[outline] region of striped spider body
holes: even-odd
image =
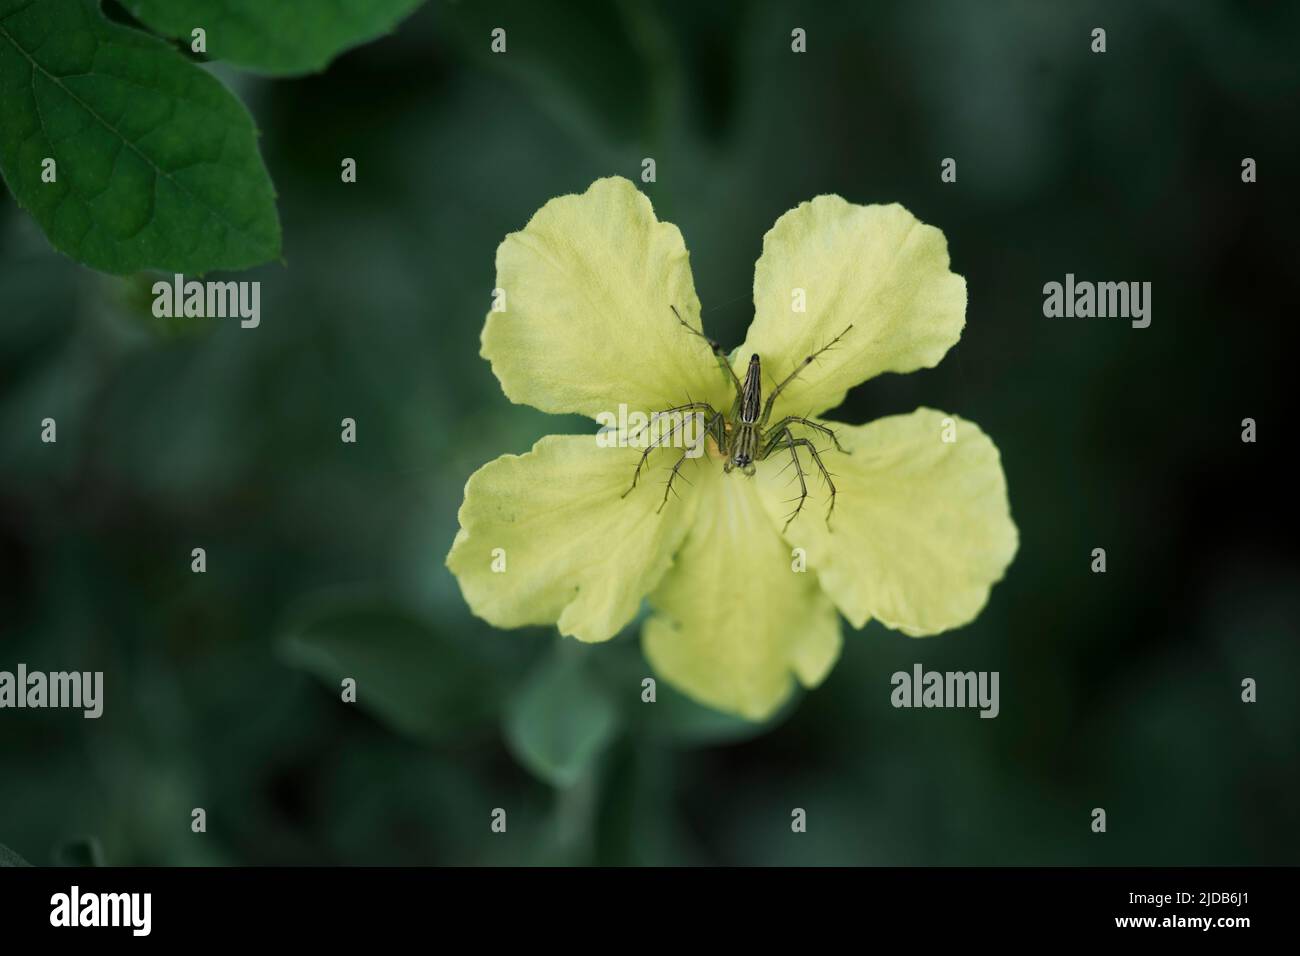
[[[671,307],[679,322],[689,332],[704,339],[709,345],[719,366],[731,377],[736,398],[726,415],[705,402],[689,402],[657,414],[692,412],[703,418],[704,433],[700,440],[711,438],[724,460],[724,473],[739,469],[744,476],[753,477],[759,464],[779,451],[787,451],[801,490],[793,510],[787,517],[785,527],[798,516],[808,495],[805,471],[800,456],[801,448],[809,455],[828,486],[830,501],[826,517],[828,526],[834,508],[836,492],[832,474],[826,468],[821,453],[807,436],[797,437],[793,429],[801,428],[829,438],[837,451],[847,454],[831,428],[805,417],[789,415],[768,426],[776,397],[814,360],[834,347],[851,329],[851,325],[824,346],[808,356],[763,399],[761,357],[757,354],[751,355],[743,382],[737,375],[721,346],[692,327]],[[636,467],[631,485],[624,497],[635,489],[641,472],[651,452],[665,443],[686,419],[681,419],[676,425],[645,448]],[[688,454],[684,451],[671,470],[659,510],[666,504]]]

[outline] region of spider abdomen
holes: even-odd
[[[754,424],[759,420],[761,401],[761,363],[758,354],[752,354],[748,368],[741,390],[739,410],[739,416],[741,424]]]

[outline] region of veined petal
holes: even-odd
[[[794,571],[795,559],[764,511],[756,481],[736,472],[724,476],[719,461],[707,461],[687,474],[694,483],[688,494],[698,499],[695,521],[678,559],[649,600],[657,612],[643,627],[643,648],[656,672],[699,702],[758,721],[770,715],[792,693],[795,677],[806,686],[815,686],[826,676],[838,656],[841,643],[838,616],[812,573]]]
[[[483,466],[469,478],[459,516],[461,527],[446,560],[473,612],[498,628],[556,623],[562,633],[586,641],[603,641],[613,636],[634,617],[644,596],[659,582],[683,540],[694,515],[694,501],[686,494],[655,514],[662,497],[653,483],[641,484],[626,498],[639,452],[630,448],[598,447],[595,436],[548,436],[537,442],[528,454],[503,456]]]
[[[1005,480],[997,447],[974,423],[923,407],[910,414],[884,418],[860,427],[829,423],[849,455],[835,451],[828,440],[810,433],[839,491],[828,530],[825,518],[829,496],[806,449],[799,449],[811,493],[802,512],[785,530],[787,542],[806,549],[810,569],[815,569],[823,588],[850,622],[859,629],[872,618],[913,637],[930,635],[969,623],[985,605],[992,585],[1000,580],[1018,548],[1018,532],[1011,518]],[[774,477],[779,468],[760,468],[769,515],[782,523],[790,508],[777,499],[790,497],[786,479]],[[784,464],[789,452],[777,451],[763,465]]]
[[[816,414],[839,405],[850,388],[884,371],[905,372],[936,365],[959,337],[965,322],[966,280],[950,271],[947,243],[941,230],[920,222],[901,205],[854,205],[836,195],[823,195],[784,214],[764,237],[763,250],[756,266],[754,285],[755,316],[744,345],[734,355],[742,366],[754,352],[763,359],[765,393],[852,325],[831,350],[820,355],[780,394],[773,414]]]
[[[711,401],[728,397],[727,379],[706,342],[681,327],[673,308],[698,331],[700,308],[682,236],[674,224],[658,222],[648,199],[624,178],[598,179],[584,194],[560,196],[543,205],[522,231],[508,235],[497,250],[497,287],[504,296],[504,311],[490,311],[482,335],[482,348],[509,399],[553,413],[617,413],[620,402],[638,411],[659,411],[691,400]]]

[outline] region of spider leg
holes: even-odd
[[[822,424],[801,416],[787,416],[769,429],[764,439],[765,443],[780,437],[783,429],[790,425],[801,424],[813,430],[830,438],[837,450],[845,454],[851,454],[838,443],[836,432],[830,428]]]
[[[806,483],[804,471],[796,449],[798,445],[805,443],[812,444],[805,439],[796,440],[787,427],[767,445],[762,457],[766,459],[776,448],[782,445],[789,449],[791,458],[800,487],[800,494],[793,512],[786,516],[786,520],[782,529],[783,533],[800,513],[809,494]]]
[[[640,472],[644,466],[651,452],[669,440],[676,431],[684,425],[687,419],[683,417],[672,425],[668,430],[649,444],[642,453],[635,470],[631,486],[620,497],[624,498],[636,487]]]
[[[786,387],[810,364],[821,355],[830,350],[854,327],[851,323],[846,329],[824,346],[804,358],[802,362],[782,381],[777,385],[769,395],[765,403],[763,413],[759,423],[760,428],[765,427],[770,417],[775,400]]]
[[[726,421],[719,412],[712,421],[712,434],[719,453],[725,456],[729,453],[726,426]]]
[[[656,514],[662,512],[663,507],[667,504],[670,493],[676,493],[673,488],[673,482],[679,475],[681,467],[688,459],[687,451],[683,451],[674,465],[667,480],[663,499],[656,510]],[[683,477],[683,480],[688,480]]]
[[[826,517],[827,528],[830,529],[830,519],[834,509],[836,496],[836,489],[831,475],[827,469],[815,445],[807,438],[795,439],[793,445],[807,447],[830,491],[830,499]]]
[[[673,487],[673,481],[680,476],[680,470],[682,466],[690,457],[690,450],[702,444],[714,423],[721,420],[721,413],[714,412],[714,418],[707,423],[695,444],[687,447],[681,454],[671,470],[665,489],[664,497],[656,510],[656,514],[660,513],[668,501],[669,493],[676,493]],[[681,476],[688,484],[692,483],[683,476]]]
[[[711,349],[718,364],[729,374],[736,392],[738,403],[743,393],[743,386],[720,344],[707,336],[701,331],[694,328],[682,318],[675,306],[670,306],[679,322],[686,330],[704,340]]]
[[[634,431],[628,434],[627,440],[632,441],[661,417],[678,412],[694,410],[705,410],[716,415],[712,406],[707,403],[691,401],[681,405],[654,412],[649,417],[649,421]]]

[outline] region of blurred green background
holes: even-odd
[[[68,711],[0,712],[0,840],[36,864],[76,859],[91,844],[108,864],[1213,864],[1296,863],[1300,844],[1300,648],[1291,392],[1294,388],[1300,8],[1293,4],[429,2],[393,35],[345,55],[319,76],[271,81],[212,67],[252,109],[280,200],[286,263],[238,275],[262,281],[262,324],[151,318],[147,276],[120,281],[58,256],[8,196],[0,204],[0,669],[104,670],[105,716],[95,722]],[[641,704],[637,625],[607,645],[580,646],[545,628],[501,633],[470,616],[444,563],[466,479],[480,464],[551,433],[594,429],[508,403],[477,349],[499,242],[549,199],[615,173],[637,180],[645,156],[658,164],[647,194],[686,237],[708,332],[730,347],[743,339],[761,236],[784,210],[825,191],[862,203],[897,201],[944,230],[971,297],[965,336],[937,369],[870,381],[835,416],[855,423],[929,404],[977,421],[1000,446],[1022,542],[1018,557],[973,626],[919,642],[873,624],[852,633],[829,680],[759,728],[703,711],[660,685],[658,704]],[[935,670],[999,670],[1002,714],[891,709],[889,674],[918,662]],[[1153,324],[1042,317],[1042,285],[1070,272],[1082,279],[1152,281]],[[339,701],[343,675],[359,679],[359,704]],[[357,419],[358,444],[338,441],[343,416]],[[358,184],[339,182],[342,157],[357,159]],[[489,53],[489,32],[507,29],[508,54]],[[58,420],[57,445],[39,442],[43,417]],[[1107,548],[1108,573],[1089,572],[1092,548]],[[207,548],[207,574],[190,573],[190,550]],[[1259,443],[1240,442],[1242,418],[1258,420]],[[1106,54],[1089,52],[1092,27],[1108,30]],[[958,183],[940,182],[942,158],[958,159]],[[1108,833],[1090,832],[1091,808],[1107,809]],[[1259,681],[1258,703],[1240,702],[1242,678]],[[808,810],[807,834],[791,833],[791,808]],[[1245,156],[1258,160],[1259,183],[1240,182]],[[792,28],[807,30],[808,53],[790,53]],[[208,833],[191,833],[191,808],[207,810]],[[508,810],[508,833],[488,829],[496,807]]]

